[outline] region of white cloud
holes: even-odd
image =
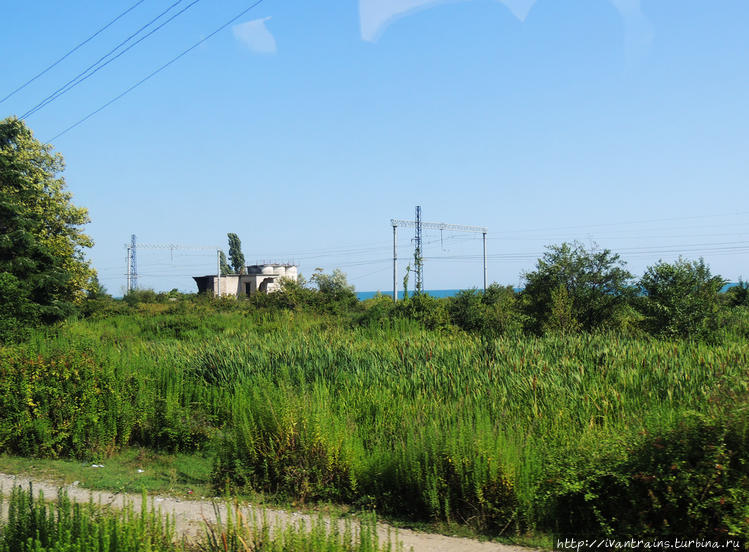
[[[235,37],[252,51],[258,53],[274,53],[277,51],[275,38],[268,29],[265,23],[272,18],[267,17],[262,19],[258,19],[236,25],[231,28]]]
[[[648,51],[652,43],[654,36],[654,31],[651,23],[642,13],[640,4],[640,0],[611,0],[612,4],[618,9],[623,20],[625,28],[625,50],[629,64],[635,62],[640,58]]]
[[[432,6],[461,0],[359,0],[361,36],[363,40],[371,42],[376,41],[388,25],[397,19],[420,9],[424,9]],[[536,0],[500,0],[520,21],[524,21]]]
[[[408,15],[416,11],[436,5],[460,0],[359,0],[361,38],[366,41],[375,42],[388,26],[397,19]],[[640,57],[649,47],[654,34],[651,23],[641,12],[640,0],[609,0],[619,12],[624,22],[626,48],[629,59]],[[521,22],[525,20],[536,0],[497,0],[505,5],[514,16]]]

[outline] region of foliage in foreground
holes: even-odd
[[[397,533],[393,535],[389,531],[385,542],[381,542],[378,534],[376,516],[371,514],[363,517],[355,524],[350,519],[328,518],[321,514],[308,525],[303,518],[295,523],[270,523],[266,512],[250,511],[247,518],[237,503],[226,507],[226,520],[221,520],[220,509],[216,507],[217,525],[207,525],[205,536],[200,547],[201,552],[304,552],[312,551],[339,552],[402,552],[403,546],[397,539]]]
[[[483,336],[424,329],[422,325],[402,318],[362,327],[344,327],[337,317],[307,316],[298,312],[198,311],[194,312],[132,315],[77,322],[0,351],[3,388],[0,393],[0,448],[28,455],[101,458],[125,444],[175,451],[219,450],[213,478],[216,487],[269,493],[300,502],[327,500],[373,508],[401,518],[458,521],[495,536],[537,529],[553,531],[565,523],[596,532],[639,527],[639,532],[665,534],[681,521],[706,534],[745,534],[749,451],[747,425],[749,346],[745,340],[728,337],[725,343],[665,342],[609,334],[555,335],[522,338]],[[644,512],[646,517],[632,519],[631,512]]]
[[[308,526],[303,522],[272,525],[265,514],[253,513],[247,521],[238,505],[227,505],[228,518],[222,523],[220,516],[217,525],[206,524],[204,534],[193,541],[177,538],[173,520],[154,508],[148,509],[145,494],[138,513],[130,503],[121,510],[104,509],[90,502],[86,504],[72,502],[64,490],[58,490],[57,502],[46,502],[41,492],[35,496],[31,487],[28,491],[17,485],[12,490],[9,498],[7,520],[0,515],[0,552],[269,552],[305,552],[314,551],[341,552],[389,552],[402,550],[402,546],[389,536],[385,543],[379,543],[375,516],[367,516],[355,525],[349,520],[327,519],[320,517]],[[0,514],[3,506],[3,495],[0,491]]]
[[[148,510],[144,499],[140,512],[136,513],[131,504],[120,511],[106,511],[96,507],[93,503],[82,504],[71,502],[64,490],[59,490],[56,503],[46,503],[42,493],[35,497],[31,488],[27,491],[17,485],[12,490],[9,501],[7,519],[0,518],[0,552],[177,552],[185,549],[175,542],[173,522],[154,509]],[[0,492],[0,505],[4,498]]]
[[[90,238],[82,232],[81,226],[88,222],[87,210],[71,204],[72,195],[66,190],[64,180],[60,175],[64,166],[61,155],[52,153],[52,147],[38,141],[22,121],[13,116],[0,121],[0,342],[23,332],[26,326],[57,321],[70,316],[76,303],[80,302],[93,272],[83,257],[83,249],[92,245]]]

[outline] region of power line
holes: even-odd
[[[97,36],[140,4],[146,0],[139,0],[131,6],[82,42],[77,45],[66,53],[60,58],[51,64],[36,75],[14,90],[0,100],[0,104],[5,101],[30,84],[53,68],[73,53]]]
[[[53,137],[49,142],[51,142],[70,131],[101,111],[147,81],[208,40],[238,19],[263,2],[263,0],[257,0],[246,8],[208,35],[148,75],[117,96],[100,107]]]
[[[47,105],[77,86],[114,61],[144,40],[148,38],[200,1],[201,0],[195,0],[151,31],[131,44],[126,48],[114,56],[103,63],[101,62],[159,19],[184,0],[178,0],[153,19],[139,29],[87,68],[28,111],[19,118],[24,119],[36,113]]]
[[[749,211],[734,212],[711,215],[699,215],[676,217],[644,220],[607,223],[588,225],[579,225],[559,227],[550,227],[531,229],[520,229],[509,233],[527,233],[558,230],[583,229],[591,228],[630,225],[637,224],[654,223],[675,221],[682,220],[689,220],[713,218],[729,216],[738,216],[749,215]]]

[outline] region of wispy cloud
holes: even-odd
[[[461,0],[359,0],[361,38],[366,41],[375,42],[390,24],[399,18],[432,6]],[[624,22],[627,53],[630,59],[638,57],[648,49],[653,37],[653,31],[652,26],[646,17],[641,13],[640,0],[609,0],[619,12]],[[536,0],[498,0],[521,22],[525,20]]]
[[[412,13],[421,9],[425,9],[432,6],[462,0],[359,0],[361,36],[366,41],[374,42],[394,20]],[[536,0],[500,0],[520,21],[524,21]]]
[[[267,27],[266,22],[272,18],[267,16],[266,18],[258,19],[236,25],[231,28],[235,38],[245,45],[253,52],[271,54],[277,51],[276,41],[274,37]]]
[[[641,10],[640,0],[611,0],[612,4],[617,8],[624,22],[625,30],[625,47],[628,63],[636,62],[640,58],[648,51],[652,43],[654,36],[654,32],[652,24],[644,15]]]

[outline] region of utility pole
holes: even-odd
[[[221,250],[217,248],[217,284],[218,292],[217,294],[220,299],[221,296],[221,264],[220,266]]]
[[[393,229],[393,301],[397,302],[397,243],[397,224],[391,220]]]
[[[487,266],[486,257],[487,259],[486,246],[487,232],[482,232],[483,250],[483,287],[484,293],[486,293],[487,287]]]
[[[394,300],[397,287],[396,280],[396,262],[397,258],[396,243],[396,230],[398,226],[413,227],[417,229],[416,247],[415,258],[421,260],[421,241],[422,229],[431,229],[443,231],[453,231],[475,233],[481,233],[483,238],[483,276],[484,292],[486,292],[487,284],[487,264],[486,237],[489,229],[485,227],[457,225],[442,223],[423,222],[421,219],[420,207],[417,207],[417,220],[413,221],[409,220],[390,219],[393,227],[394,247],[393,267],[394,275]],[[419,263],[417,263],[417,291],[419,283]]]

